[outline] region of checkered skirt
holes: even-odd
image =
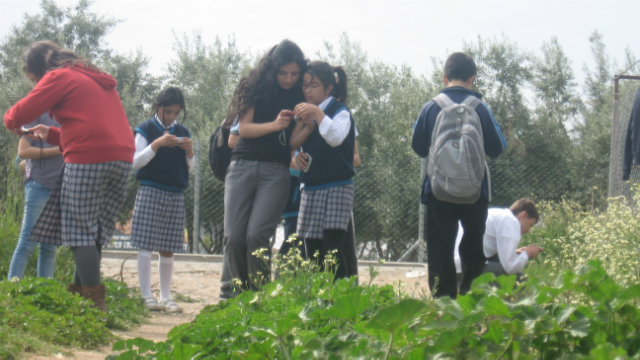
[[[303,189],[297,226],[297,232],[299,237],[305,239],[324,239],[323,231],[328,229],[347,230],[353,207],[354,199],[354,186],[350,184],[309,191]]]
[[[131,245],[138,248],[153,251],[179,253],[183,251],[185,223],[184,193],[180,192],[173,192],[160,189],[155,187],[142,185],[139,190],[136,199],[132,223],[131,238]]]
[[[31,233],[30,240],[45,244],[75,247],[80,246],[94,246],[98,242],[104,245],[109,243],[115,228],[117,217],[123,205],[132,164],[124,161],[109,162],[93,164],[79,164],[65,163],[46,204]]]

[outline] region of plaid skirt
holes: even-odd
[[[131,245],[144,250],[175,253],[183,252],[183,246],[185,230],[185,215],[184,194],[180,192],[173,192],[160,189],[155,187],[142,185],[139,190],[136,199],[132,223],[131,236]]]
[[[81,164],[65,163],[47,202],[32,231],[30,240],[45,244],[75,247],[82,246],[95,246],[97,242],[103,245],[110,243],[115,227],[117,218],[124,201],[128,184],[128,180],[132,164],[124,161],[109,162],[93,164]]]
[[[311,191],[303,190],[302,194],[297,226],[297,231],[299,238],[308,239],[324,239],[324,230],[333,229],[346,231],[350,220],[354,202],[354,188],[353,184],[349,184]]]

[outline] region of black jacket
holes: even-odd
[[[632,167],[633,164],[640,165],[640,87],[639,89],[634,102],[629,121],[626,137],[623,158],[623,174],[622,179],[627,180],[629,179]]]

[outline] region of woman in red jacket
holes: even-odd
[[[82,58],[50,41],[41,41],[32,44],[24,54],[24,73],[37,84],[28,95],[8,110],[4,117],[5,127],[16,133],[22,133],[21,126],[30,123],[45,111],[50,111],[61,125],[60,129],[39,125],[29,130],[32,138],[45,140],[51,144],[59,146],[63,153],[65,164],[47,203],[32,232],[30,240],[46,244],[71,246],[76,267],[74,281],[69,287],[70,291],[79,292],[83,297],[93,300],[99,309],[106,311],[104,287],[100,279],[101,246],[110,241],[124,199],[135,150],[133,135],[116,89],[116,81],[87,60]]]

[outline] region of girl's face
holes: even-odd
[[[325,88],[324,86],[317,76],[313,76],[306,72],[303,77],[303,89],[305,98],[307,102],[315,105],[319,105],[328,98],[332,90],[332,86]]]
[[[300,74],[300,68],[298,64],[294,62],[295,63],[289,63],[282,66],[278,69],[277,77],[277,81],[280,86],[285,89],[289,89],[293,87],[297,82],[299,78]]]
[[[157,112],[158,118],[162,121],[165,126],[171,125],[178,117],[182,109],[181,105],[175,104],[174,105],[158,107]]]

